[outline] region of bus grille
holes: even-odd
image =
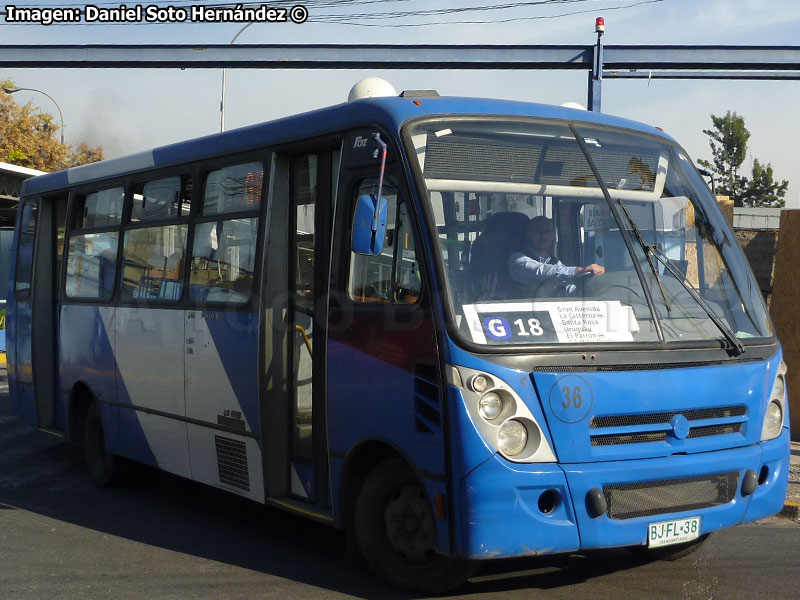
[[[613,484],[604,486],[603,491],[607,505],[607,514],[610,518],[620,520],[676,512],[701,509],[726,504],[734,499],[738,488],[739,472],[730,472],[721,474],[624,484]]]
[[[215,436],[216,447],[218,462],[219,482],[230,485],[250,492],[249,475],[246,448],[244,442],[219,436]]]
[[[665,441],[667,437],[667,432],[664,431],[660,432],[651,432],[632,434],[605,435],[591,436],[591,442],[592,446],[604,446],[652,442]]]
[[[687,439],[707,437],[735,433],[740,433],[746,418],[746,407],[742,405],[722,407],[627,415],[594,417],[590,423],[590,429],[595,430],[590,437],[592,446],[609,446],[666,441],[672,429],[669,421],[676,415],[682,415],[691,423]],[[735,422],[715,423],[714,420],[724,420],[729,421],[733,418]],[[613,429],[617,431],[603,431]]]

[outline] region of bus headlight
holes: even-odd
[[[521,422],[514,420],[507,420],[500,428],[498,434],[498,445],[501,452],[509,456],[514,456],[519,454],[524,450],[527,443],[528,437],[526,428]]]
[[[490,421],[495,419],[499,416],[503,409],[504,405],[503,401],[499,394],[492,392],[488,392],[482,396],[479,402],[479,414],[485,419]]]
[[[781,362],[769,399],[762,428],[761,440],[765,441],[773,439],[779,436],[782,430],[786,406],[786,393],[785,376],[787,369],[785,362]]]
[[[556,457],[541,426],[532,412],[515,388],[497,375],[466,367],[451,365],[447,365],[445,372],[448,384],[458,389],[471,422],[480,433],[487,445],[507,460],[519,463],[535,463],[556,462]],[[525,393],[536,396],[527,376],[517,373],[519,386],[528,388]]]
[[[476,392],[481,393],[485,391],[490,387],[491,383],[490,379],[486,376],[482,374],[477,374],[472,377],[470,381],[470,385],[472,389]]]
[[[785,381],[783,375],[779,375],[776,379],[771,395],[771,399],[783,399],[785,396]]]
[[[783,422],[783,412],[779,403],[775,401],[771,401],[768,406],[766,412],[762,432],[762,440],[768,440],[773,439],[779,435],[781,431]]]

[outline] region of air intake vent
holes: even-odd
[[[617,372],[665,370],[684,368],[706,367],[715,365],[724,364],[724,361],[712,361],[696,362],[645,363],[641,364],[634,364],[590,365],[550,365],[537,366],[530,368],[534,372]]]
[[[400,97],[409,98],[440,97],[440,94],[435,90],[429,90],[423,89],[421,90],[405,90],[400,93]]]
[[[440,388],[438,382],[438,375],[436,366],[418,363],[415,366],[415,426],[417,433],[436,435],[441,435]]]
[[[536,182],[536,172],[541,156],[540,149],[534,146],[518,145],[501,145],[495,142],[451,136],[446,139],[428,138],[425,165],[425,176],[429,178],[490,180],[494,179],[532,183]]]
[[[483,135],[479,132],[471,135],[466,131],[462,134],[450,134],[439,137],[429,134],[427,141],[424,174],[426,178],[490,181],[552,185],[600,187],[577,143],[572,137],[526,136],[516,133]],[[588,148],[606,182],[618,182],[620,188],[635,175],[639,189],[650,192],[654,189],[659,157],[658,151],[644,152],[642,148],[631,148],[607,145],[598,151],[599,142],[594,139]],[[632,151],[637,158],[636,165],[631,164]]]
[[[667,440],[667,431],[660,432],[648,432],[632,434],[605,435],[591,436],[591,446],[608,446],[628,444],[658,442]]]
[[[701,509],[728,503],[735,498],[738,486],[739,476],[738,471],[722,474],[625,484],[615,484],[604,486],[603,491],[607,504],[607,514],[610,518],[621,520],[667,513]]]
[[[611,416],[596,416],[590,421],[591,445],[596,447],[658,442],[665,442],[672,431],[671,419],[678,415],[684,417],[689,424],[688,439],[706,438],[719,435],[741,433],[746,420],[746,407],[742,405],[721,407],[693,409],[678,411]]]
[[[701,427],[695,427],[691,428],[688,437],[689,439],[734,433],[739,433],[742,425],[741,423],[733,423],[735,424],[721,425],[716,425]]]
[[[220,483],[227,484],[246,491],[250,491],[249,476],[246,447],[244,442],[219,436],[215,436],[216,447],[218,463],[219,479]]]
[[[724,407],[653,413],[644,413],[628,415],[594,417],[589,424],[591,429],[602,428],[658,424],[668,424],[671,418],[676,415],[683,415],[687,420],[692,421],[711,419],[719,419],[733,417],[740,417],[746,415],[746,406],[740,405]]]

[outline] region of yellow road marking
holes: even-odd
[[[38,431],[46,433],[56,437],[63,438],[65,437],[64,434],[59,432],[43,428],[38,428]]]
[[[328,521],[332,521],[332,518],[322,514],[300,508],[290,503],[278,500],[271,500],[272,503],[277,504],[283,507],[296,512],[312,517]]]

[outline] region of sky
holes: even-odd
[[[240,34],[236,43],[537,44],[593,44],[595,16],[604,16],[606,24],[605,44],[772,45],[800,45],[800,0],[539,0],[534,2],[497,0],[299,0],[309,11],[306,23],[255,23]],[[109,158],[220,131],[221,69],[1,69],[0,79],[12,78],[18,86],[43,90],[57,101],[64,115],[66,143],[101,145]],[[711,128],[711,117],[732,110],[743,116],[751,135],[743,173],[749,175],[753,159],[772,164],[777,179],[789,179],[786,207],[800,208],[800,117],[800,81],[739,81],[605,80],[603,84],[603,112],[659,126],[679,141],[694,159],[711,157],[705,129]],[[353,84],[367,76],[384,77],[397,89],[435,89],[442,95],[489,97],[558,104],[574,101],[586,105],[587,81],[585,72],[536,71],[290,70],[235,69],[227,72],[225,123],[229,129],[343,102]],[[242,27],[243,23],[115,24],[48,25],[8,23],[0,16],[0,40],[6,44],[115,44],[230,43]],[[81,1],[9,0],[0,3],[0,11],[8,4],[20,7],[86,7]],[[32,101],[43,110],[57,115],[55,106],[40,93],[20,92],[14,96],[20,102]],[[144,3],[172,6],[233,4],[222,0],[156,0]],[[122,1],[94,0],[96,7],[118,7]],[[273,0],[269,6],[292,6],[294,2]]]

